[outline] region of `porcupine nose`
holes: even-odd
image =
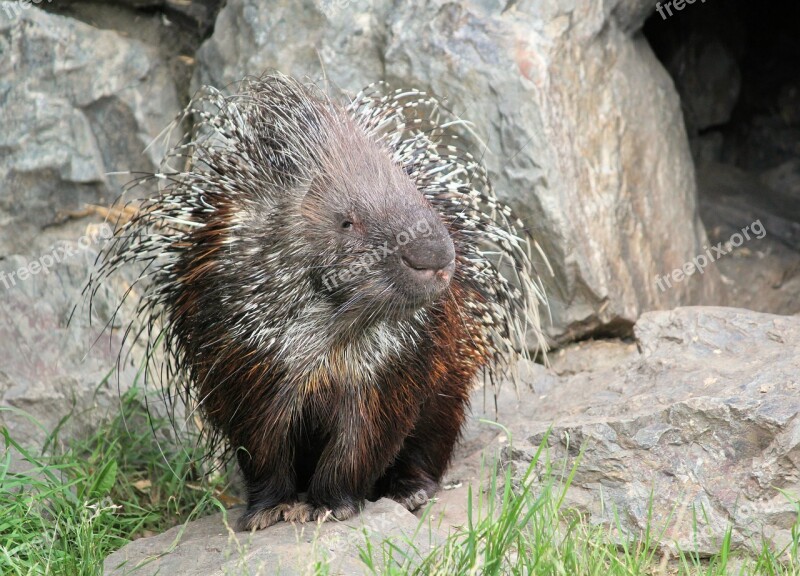
[[[401,248],[400,253],[401,261],[411,275],[417,280],[425,283],[437,280],[445,285],[449,283],[455,268],[455,251],[453,243],[448,235],[442,238],[434,239],[419,239]]]

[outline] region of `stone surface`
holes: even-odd
[[[761,10],[746,2],[726,3],[706,2],[698,9],[685,4],[686,9],[672,17],[662,18],[654,14],[647,22],[643,30],[659,57],[673,76],[682,101],[691,140],[698,164],[708,160],[732,164],[742,169],[760,172],[800,157],[800,95],[796,65],[800,52],[794,25],[800,15],[800,5],[789,2],[769,3]]]
[[[97,293],[91,319],[81,293],[99,248],[111,230],[93,226],[80,241],[60,241],[34,259],[16,255],[0,260],[0,423],[0,427],[7,427],[14,439],[29,447],[41,446],[42,440],[56,429],[62,419],[70,415],[61,432],[61,439],[93,430],[100,418],[118,411],[120,388],[126,389],[133,380],[135,370],[129,363],[121,363],[121,378],[110,374],[117,364],[124,311],[114,324],[116,332],[101,334],[102,329],[109,320],[117,299],[110,287]],[[24,463],[12,460],[12,469],[19,469]],[[73,322],[67,325],[74,308]]]
[[[107,204],[116,198],[126,180],[109,176],[108,172],[150,170],[157,166],[165,148],[155,138],[180,110],[176,90],[155,52],[139,42],[28,6],[24,10],[17,2],[0,2],[0,15],[10,10],[15,17],[0,16],[0,126],[0,147],[4,151],[0,159],[0,255],[36,253],[61,236],[55,231],[42,232],[43,227],[53,224],[59,212],[82,209],[86,203]]]
[[[184,529],[176,527],[160,535],[135,541],[108,557],[105,563],[106,576],[172,574],[190,576],[212,576],[232,574],[268,575],[275,574],[289,575],[314,573],[315,563],[327,564],[330,574],[358,574],[365,570],[358,558],[359,548],[364,546],[365,532],[371,536],[391,537],[400,550],[407,549],[411,542],[421,553],[440,540],[435,528],[417,530],[419,520],[401,506],[389,500],[384,499],[367,505],[361,516],[348,521],[301,525],[281,522],[265,530],[252,533],[234,532],[232,528],[241,510],[231,510],[225,516],[218,514],[191,523]]]
[[[708,228],[710,245],[717,245],[721,242],[726,254],[712,263],[722,275],[726,300],[729,305],[753,310],[783,314],[800,314],[800,225],[793,215],[799,211],[796,192],[798,188],[797,163],[790,163],[758,176],[725,164],[711,163],[697,167],[701,217]],[[737,242],[736,234],[757,222],[764,230],[763,238],[753,237],[736,248],[730,244],[732,238]]]
[[[538,389],[520,402],[502,402],[499,420],[511,431],[515,446],[503,454],[522,473],[550,426],[550,461],[573,463],[581,449],[585,449],[565,502],[591,515],[591,521],[614,527],[617,517],[623,532],[618,538],[643,531],[650,516],[656,529],[667,528],[657,539],[661,545],[712,554],[718,551],[727,526],[733,524],[733,547],[759,547],[762,533],[778,547],[789,542],[791,525],[796,520],[800,483],[797,468],[800,451],[800,362],[796,352],[800,343],[800,319],[729,308],[696,307],[644,314],[636,325],[636,345],[620,343],[615,355],[608,354],[608,343],[575,345],[556,358],[553,367],[564,376],[545,375],[533,383]],[[619,360],[598,363],[588,371],[584,368],[601,355]]]
[[[787,219],[793,221],[796,227],[800,230],[800,156],[764,172],[760,176],[761,181],[764,182],[773,211],[781,213]],[[795,246],[800,249],[800,240]]]
[[[700,300],[711,301],[717,296],[719,273],[713,269],[667,291],[658,290],[654,278],[679,267],[700,251],[707,239],[696,213],[694,174],[678,98],[671,80],[640,35],[634,34],[653,5],[645,1],[576,0],[567,6],[557,1],[511,3],[431,1],[393,5],[384,0],[356,1],[281,2],[263,4],[253,0],[231,0],[219,15],[213,36],[199,49],[196,82],[225,86],[244,76],[276,68],[293,75],[328,82],[351,93],[380,78],[394,85],[432,89],[460,116],[475,122],[475,131],[487,146],[484,155],[500,196],[511,200],[544,248],[556,273],[549,281],[553,316],[552,336],[561,340],[597,332],[627,333],[641,311]]]
[[[106,4],[113,7],[119,7],[132,9],[140,16],[145,16],[149,13],[157,12],[184,25],[195,29],[202,34],[206,33],[213,24],[214,19],[222,0],[117,0],[109,2],[87,2],[83,0],[58,0],[58,6],[47,7],[49,8],[61,10],[67,5],[95,4],[95,11],[98,4]]]
[[[674,80],[682,102],[687,129],[692,136],[705,129],[726,124],[729,120],[739,99],[741,87],[741,73],[735,54],[719,39],[699,34],[690,35],[679,47],[666,66]]]
[[[222,0],[115,0],[109,1],[87,0],[61,0],[41,5],[50,12],[78,20],[99,29],[110,30],[123,37],[137,40],[158,53],[159,57],[168,68],[169,78],[176,86],[182,103],[187,102],[190,96],[188,92],[194,65],[194,54],[201,41],[211,33]]]
[[[107,173],[120,170],[152,170],[163,151],[157,143],[142,153],[178,111],[177,91],[155,53],[142,43],[19,3],[0,2],[0,207],[0,407],[0,426],[7,426],[17,440],[33,445],[54,429],[61,419],[72,413],[68,429],[85,429],[118,403],[117,376],[104,380],[115,366],[120,345],[119,333],[96,341],[116,302],[111,292],[102,291],[95,302],[94,326],[89,326],[88,309],[82,307],[81,293],[98,250],[111,232],[99,216],[80,219],[65,217],[65,212],[83,210],[87,203],[107,204],[120,194],[120,186],[130,178],[115,179]],[[133,381],[130,371],[121,378],[123,389]],[[120,295],[125,287],[108,285],[108,289]],[[79,307],[70,326],[66,324],[75,305]],[[38,424],[13,410],[27,411]],[[121,327],[125,318],[124,310],[116,325]]]

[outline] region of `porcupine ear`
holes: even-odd
[[[419,90],[392,90],[384,83],[376,83],[366,88],[353,99],[348,110],[365,131],[387,147],[395,160],[415,182],[418,188],[439,213],[453,234],[460,255],[455,279],[472,286],[485,297],[485,303],[471,303],[469,313],[482,324],[489,336],[493,361],[488,376],[493,380],[497,375],[516,377],[516,371],[511,369],[514,359],[530,357],[528,334],[532,333],[535,347],[544,354],[547,346],[541,323],[539,306],[547,306],[544,288],[531,262],[531,246],[535,248],[551,275],[552,270],[541,248],[520,220],[515,218],[510,208],[497,200],[483,165],[467,150],[467,143],[458,132],[471,132],[469,124],[452,113],[435,98]]]

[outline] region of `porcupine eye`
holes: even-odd
[[[338,216],[338,226],[340,231],[348,235],[352,235],[358,233],[357,235],[363,232],[363,228],[355,218],[352,215],[346,214]]]

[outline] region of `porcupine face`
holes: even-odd
[[[319,176],[314,178],[302,202],[301,212],[314,248],[327,256],[315,283],[319,290],[334,302],[342,315],[369,313],[371,318],[403,318],[440,298],[448,288],[455,269],[455,251],[453,242],[440,217],[401,168],[393,163],[387,151],[372,142],[354,126],[344,126],[337,133],[323,160]]]

